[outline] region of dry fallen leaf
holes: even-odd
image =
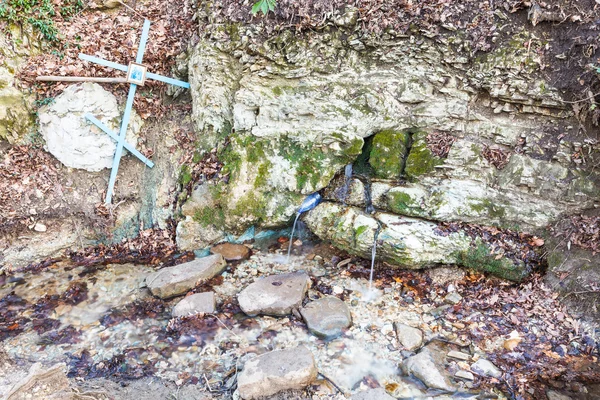
[[[504,348],[509,351],[513,351],[519,344],[522,340],[522,339],[519,334],[516,330],[514,330],[509,334],[509,339],[505,340],[504,344],[503,345]]]

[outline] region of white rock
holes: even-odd
[[[454,358],[462,360],[468,360],[470,359],[470,355],[468,354],[456,351],[451,351],[448,353],[448,357]]]
[[[309,276],[304,273],[287,273],[289,274],[272,275],[264,278],[260,278],[251,284],[238,294],[238,301],[243,312],[251,316],[262,314],[280,316],[290,314],[293,308],[299,308],[308,289]]]
[[[447,376],[443,366],[437,364],[430,350],[424,347],[419,353],[405,360],[403,364],[403,368],[407,374],[412,374],[423,382],[428,388],[440,389],[448,391],[452,391],[455,389]]]
[[[105,168],[111,168],[116,147],[116,143],[108,135],[86,120],[85,114],[89,113],[101,121],[118,135],[122,116],[122,110],[119,106],[115,96],[97,84],[88,82],[67,87],[55,100],[52,104],[42,107],[39,112],[40,131],[46,142],[46,149],[66,166],[91,171],[99,171]],[[133,110],[126,137],[127,142],[135,147],[137,143],[137,136],[143,123]]]
[[[481,358],[471,365],[471,370],[480,375],[492,377],[496,378],[500,378],[502,375],[502,371],[491,362],[485,359]]]
[[[213,292],[205,292],[199,293],[183,298],[172,310],[172,316],[176,317],[192,315],[200,313],[214,313],[216,310],[216,300]]]
[[[33,229],[38,232],[45,232],[47,231],[47,227],[43,224],[38,222],[38,223],[35,224]]]
[[[172,267],[162,269],[157,272],[150,275],[146,278],[146,283],[153,295],[162,298],[168,298],[180,295],[195,287],[199,283],[209,279],[221,273],[226,268],[226,263],[221,255],[216,254]]]
[[[313,355],[304,345],[286,350],[278,350],[264,354],[246,362],[238,377],[238,389],[242,399],[250,400],[272,395],[285,390],[303,389],[315,380],[318,373]]]
[[[409,351],[413,351],[421,347],[423,340],[422,330],[400,323],[396,323],[395,326],[397,336],[400,343],[405,349]]]
[[[468,380],[472,380],[471,381],[475,379],[473,374],[467,371],[463,370],[460,370],[455,373],[455,375],[456,377]]]

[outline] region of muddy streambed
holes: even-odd
[[[380,264],[375,272],[374,293],[368,291],[369,262],[346,257],[323,245],[296,255],[286,265],[284,244],[273,253],[255,251],[250,260],[229,264],[224,273],[193,290],[197,292],[215,291],[218,313],[171,319],[171,309],[181,298],[166,301],[152,297],[143,280],[156,268],[131,264],[102,266],[95,269],[58,263],[38,273],[2,277],[0,291],[0,337],[5,365],[0,374],[0,394],[6,395],[17,379],[23,379],[33,362],[48,366],[65,362],[72,391],[79,393],[85,389],[91,398],[145,398],[131,388],[143,381],[146,389],[157,384],[161,389],[151,389],[149,396],[184,398],[237,398],[236,377],[246,360],[269,351],[304,345],[313,353],[319,370],[318,380],[302,392],[289,393],[286,398],[347,398],[368,388],[382,387],[395,398],[466,398],[485,395],[489,398],[545,398],[548,393],[560,393],[576,398],[591,398],[599,383],[598,355],[593,328],[569,316],[553,296],[535,277],[519,286],[459,269],[445,268],[421,272],[393,271]],[[350,308],[353,323],[340,337],[326,341],[311,334],[299,314],[278,318],[266,316],[248,317],[240,309],[235,295],[258,277],[293,271],[305,271],[312,280],[305,303],[327,295],[340,297]],[[454,382],[457,392],[447,393],[432,389],[402,371],[402,362],[420,350],[407,351],[398,340],[395,324],[405,324],[422,330],[424,345],[439,356],[439,370]],[[496,377],[474,372],[471,366],[479,358],[495,363],[502,374]],[[447,356],[452,351],[467,355],[466,360]],[[472,379],[456,376],[458,371],[472,372]]]

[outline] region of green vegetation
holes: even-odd
[[[30,25],[36,31],[46,40],[50,42],[59,42],[59,33],[54,23],[53,19],[58,13],[64,18],[70,17],[82,10],[84,5],[82,0],[71,0],[61,1],[57,11],[54,4],[51,0],[3,0],[0,4],[0,19],[17,26]]]
[[[391,130],[387,130],[376,134],[374,138],[369,158],[369,162],[373,168],[375,176],[385,179],[398,179],[403,171],[408,150],[410,135],[405,132],[399,132]]]
[[[501,223],[504,217],[506,212],[505,208],[495,203],[488,199],[483,199],[478,202],[474,203],[470,203],[469,206],[471,209],[479,214],[484,214],[491,218],[495,218],[499,220],[498,222]]]
[[[517,265],[505,257],[497,259],[496,255],[492,254],[489,248],[478,239],[474,246],[467,251],[461,253],[456,255],[458,264],[478,271],[487,272],[504,279],[519,282],[523,280],[529,273],[528,269],[523,265]]]
[[[251,11],[252,14],[255,15],[259,12],[261,12],[266,16],[270,10],[274,12],[276,5],[276,0],[260,0],[255,3],[254,4]]]
[[[411,197],[408,193],[398,191],[399,188],[394,188],[394,190],[390,190],[387,195],[388,197],[388,204],[391,210],[395,213],[409,216],[426,217],[428,216],[426,212],[416,200]]]
[[[225,215],[223,210],[219,207],[208,207],[197,209],[194,214],[193,219],[204,227],[212,225],[219,227],[223,227],[225,220]]]
[[[415,181],[420,176],[434,171],[436,166],[443,164],[444,161],[440,158],[434,155],[427,146],[426,137],[426,132],[420,132],[413,135],[413,142],[406,162],[405,173],[408,179]]]
[[[186,165],[182,165],[181,168],[179,178],[179,183],[183,186],[181,187],[186,187],[192,180],[192,176],[190,167]]]

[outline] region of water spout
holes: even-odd
[[[349,193],[349,188],[351,183],[353,172],[353,165],[350,163],[351,164],[347,164],[344,170],[344,185],[342,189],[342,199],[343,205],[346,205],[346,201]]]
[[[369,178],[366,178],[364,182],[364,189],[365,205],[366,203],[365,209],[365,213],[368,214],[373,214],[375,211],[374,205],[373,207],[372,203],[371,190],[371,182]]]
[[[317,191],[305,198],[297,212],[292,231],[290,237],[288,252],[286,262],[286,264],[289,263],[293,241],[294,232],[298,219],[303,212],[310,211],[318,205],[322,199],[321,195]]]
[[[369,291],[372,291],[372,285],[374,270],[375,260],[376,256],[377,242],[378,237],[381,230],[381,225],[379,225],[375,232],[373,241],[372,250],[372,259],[369,280]]]

